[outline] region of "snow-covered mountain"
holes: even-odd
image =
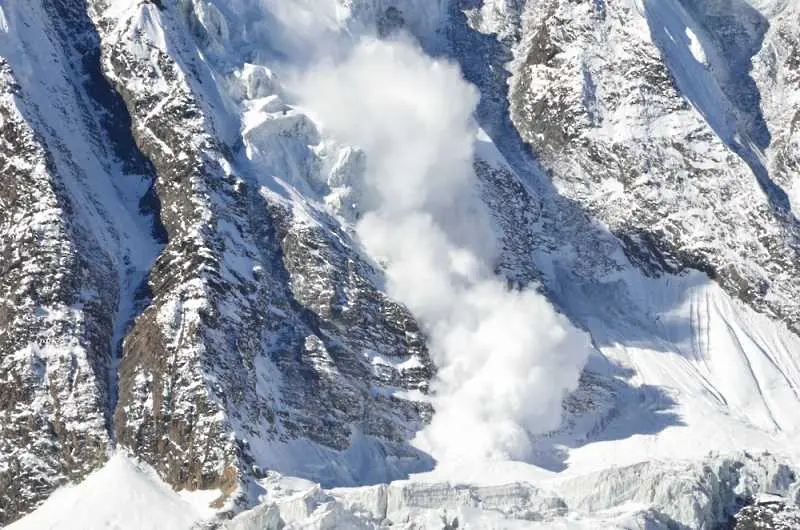
[[[4,0],[0,5],[0,356],[0,524],[15,528],[384,528],[746,528],[748,524],[797,527],[800,406],[800,271],[797,266],[800,246],[800,4],[791,0]]]

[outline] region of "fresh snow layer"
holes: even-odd
[[[121,453],[113,455],[103,467],[90,475],[78,485],[66,486],[56,491],[37,510],[7,527],[6,530],[90,530],[95,529],[118,530],[179,530],[190,529],[199,521],[211,515],[211,510],[200,503],[189,502],[158,477],[154,470]]]

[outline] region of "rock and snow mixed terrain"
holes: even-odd
[[[796,214],[800,165],[800,5],[791,0],[3,0],[0,7],[0,519],[11,528],[575,528],[732,528],[797,526],[800,407],[799,227]]]

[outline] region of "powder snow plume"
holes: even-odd
[[[589,350],[588,340],[535,291],[511,289],[491,271],[497,252],[497,236],[486,208],[476,195],[477,178],[472,165],[477,127],[472,117],[479,98],[478,91],[464,80],[457,66],[428,56],[416,45],[404,39],[385,41],[368,38],[360,40],[343,60],[316,65],[294,87],[300,99],[329,133],[362,149],[368,161],[363,186],[362,216],[356,230],[368,253],[385,263],[389,294],[406,304],[424,326],[439,374],[434,384],[436,415],[414,442],[441,461],[470,458],[525,459],[531,455],[531,435],[548,431],[560,425],[562,398],[575,387]]]

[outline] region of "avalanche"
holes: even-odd
[[[13,304],[18,327],[0,336],[26,342],[1,354],[0,409],[0,506],[12,520],[42,501],[54,485],[78,477],[9,528],[188,528],[218,525],[233,529],[443,527],[482,528],[714,528],[773,502],[790,522],[798,496],[800,397],[797,193],[799,97],[797,6],[783,0],[453,1],[397,0],[276,0],[88,1],[95,41],[54,29],[48,7],[72,3],[4,0],[0,9],[1,158],[30,202],[11,200],[1,188],[0,322]],[[153,164],[153,175],[124,180],[83,82],[83,64],[95,64],[124,97],[137,145]],[[170,239],[162,249],[138,203],[146,192],[155,195]],[[39,283],[59,285],[52,305],[25,298]],[[94,336],[99,354],[74,346],[87,333]],[[123,338],[124,357],[117,373],[110,351]],[[114,443],[138,456],[116,453],[95,472]],[[138,282],[147,275],[152,292],[139,299]],[[71,58],[90,41],[84,63]],[[5,479],[21,469],[25,483]]]

